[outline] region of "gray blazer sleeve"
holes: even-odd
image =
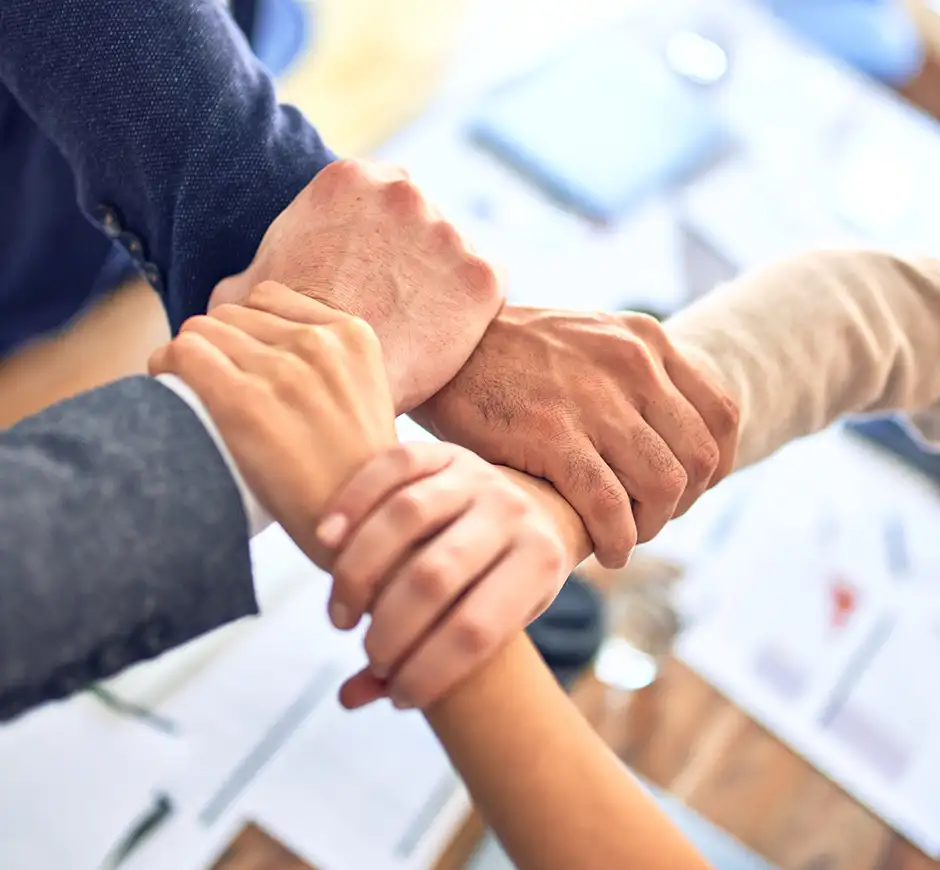
[[[200,421],[179,397],[153,379],[130,378],[56,405],[0,434],[0,721],[51,699],[60,698],[133,663],[151,657],[232,620],[257,612],[250,567],[247,525],[239,493],[219,453]]]

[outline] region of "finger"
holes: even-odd
[[[684,513],[708,487],[719,461],[719,448],[703,419],[693,405],[674,387],[664,379],[663,391],[643,407],[643,415],[648,423],[663,441],[685,472],[686,481],[684,489],[670,518]]]
[[[386,684],[382,681],[377,679],[368,669],[364,669],[343,683],[340,689],[339,698],[343,707],[350,710],[359,708],[387,696],[388,692]]]
[[[151,353],[148,359],[148,373],[152,378],[159,374],[170,373],[168,369],[169,364],[168,357],[171,342],[167,342],[156,349]]]
[[[181,328],[181,335],[198,335],[214,346],[229,358],[238,368],[247,373],[272,373],[276,367],[282,364],[284,358],[263,341],[241,328],[213,315],[201,315],[188,319]],[[228,306],[220,306],[218,310]]]
[[[710,432],[718,447],[719,460],[707,486],[712,486],[728,475],[734,468],[738,444],[738,410],[733,401],[702,372],[679,353],[667,355],[664,363],[667,374],[677,388],[696,409]]]
[[[271,281],[267,281],[255,286],[251,291],[245,301],[243,307],[275,316],[291,322],[315,325],[330,325],[350,316],[317,300],[292,290],[284,285]]]
[[[631,408],[625,418],[616,421],[615,431],[607,432],[598,446],[620,480],[630,494],[638,542],[642,543],[651,540],[665,525],[673,515],[687,484],[685,471],[665,442],[639,413]]]
[[[418,550],[394,575],[381,593],[372,612],[373,618],[365,639],[365,647],[373,673],[380,678],[386,678],[396,664],[400,664],[405,657],[458,600],[510,548],[511,538],[505,530],[507,518],[494,514],[492,504],[483,499]]]
[[[467,510],[472,500],[472,493],[460,479],[448,474],[449,468],[445,469],[396,491],[362,522],[334,561],[333,569],[334,580],[329,610],[331,618],[336,626],[344,629],[354,627],[365,612],[370,611],[381,590],[381,584],[388,581],[406,556],[419,544],[438,532]]]
[[[213,320],[224,323],[245,333],[261,343],[277,348],[290,349],[294,344],[299,333],[312,340],[321,332],[317,329],[318,324],[299,324],[293,321],[265,311],[253,309],[244,305],[222,304],[214,308],[207,316]]]
[[[628,491],[615,473],[601,457],[593,443],[586,438],[552,450],[545,460],[545,478],[550,481],[581,517],[592,540],[597,560],[606,568],[619,568],[626,564],[637,540],[637,531]]]
[[[451,445],[430,443],[412,443],[398,445],[377,455],[363,466],[332,500],[325,513],[317,533],[322,545],[333,550],[341,545],[350,531],[358,526],[380,502],[402,486],[435,473],[447,466],[457,454]]]
[[[231,385],[243,378],[243,373],[223,351],[198,333],[182,333],[152,354],[148,366],[151,376],[162,374],[172,374],[178,377],[199,395],[203,402],[209,407],[216,405],[219,399],[229,395]]]
[[[513,550],[494,566],[474,589],[435,629],[394,676],[389,687],[389,695],[398,708],[425,707],[442,697],[466,679],[493,656],[504,644],[517,635],[532,607],[526,593],[534,580],[529,575],[540,570],[536,554],[526,547]]]

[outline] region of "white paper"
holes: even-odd
[[[39,868],[70,868],[96,870],[152,803],[158,788],[185,758],[186,743],[133,720],[113,714],[88,696],[79,696],[67,702],[47,705],[0,729],[0,849],[4,870],[35,870]]]
[[[940,805],[936,783],[940,775],[940,669],[940,589],[935,531],[940,527],[940,497],[929,482],[838,429],[790,447],[765,464],[758,493],[719,550],[702,559],[692,573],[692,584],[720,589],[720,604],[679,641],[679,655],[765,726],[928,853],[940,856]]]
[[[327,870],[353,870],[360,867],[423,868],[451,834],[467,806],[466,797],[438,741],[419,714],[395,712],[386,701],[351,714],[341,708],[336,697],[341,683],[365,664],[361,630],[346,633],[333,630],[325,614],[330,579],[307,561],[279,528],[254,549],[258,571],[292,572],[291,589],[256,624],[159,707],[160,713],[178,724],[186,735],[194,762],[166,784],[180,811],[173,825],[155,837],[128,870],[139,870],[198,860],[220,850],[244,821],[255,821],[308,861]]]

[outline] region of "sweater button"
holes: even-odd
[[[115,209],[105,204],[100,204],[94,209],[93,218],[103,231],[109,238],[116,239],[120,236],[123,230],[121,222]]]

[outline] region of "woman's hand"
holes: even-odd
[[[395,443],[394,411],[377,338],[364,321],[340,312],[270,281],[254,287],[242,305],[219,304],[209,315],[188,319],[178,336],[154,354],[150,362],[151,374],[170,373],[177,375],[200,396],[253,493],[308,556],[323,566],[325,554],[315,535],[326,502],[362,464]]]
[[[567,577],[565,556],[552,518],[499,470],[463,448],[443,443],[414,443],[386,449],[359,470],[332,502],[319,531],[321,545],[334,551],[334,583],[330,606],[331,617],[338,628],[353,628],[366,612],[373,616],[364,642],[371,667],[346,684],[342,698],[346,705],[355,708],[382,696],[387,690],[398,707],[427,707],[467,677],[549,605]]]

